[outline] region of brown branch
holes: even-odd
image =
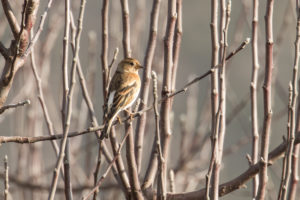
[[[176,21],[177,17],[176,8],[176,0],[168,0],[168,15],[167,26],[165,34],[164,43],[164,68],[162,88],[161,94],[163,98],[167,97],[172,91],[172,76],[173,60],[173,56],[174,38]],[[159,122],[160,126],[161,135],[162,143],[161,148],[162,146],[162,153],[164,160],[162,167],[163,167],[161,174],[162,174],[163,183],[166,184],[167,178],[167,164],[168,160],[169,150],[170,141],[172,133],[171,128],[170,115],[172,108],[171,98],[167,98],[162,101],[160,111],[160,115],[161,117]],[[164,200],[165,194],[159,198]],[[160,186],[166,188],[166,185]]]
[[[109,1],[107,0],[103,0],[101,13],[102,17],[102,38],[101,55],[102,73],[102,79],[103,97],[104,101],[106,100],[108,93],[108,87],[109,73],[107,57],[108,57],[108,17]]]
[[[126,123],[125,124],[125,131],[127,136],[128,134],[128,139],[126,142],[126,154],[128,170],[129,177],[131,189],[131,192],[134,199],[138,199],[140,200],[144,199],[143,196],[141,189],[140,183],[138,175],[136,162],[134,148],[134,139],[132,125],[131,120],[130,120]]]
[[[253,3],[253,8],[252,29],[252,44],[251,42],[252,48],[252,75],[250,87],[251,93],[251,112],[252,144],[252,153],[251,157],[252,163],[250,164],[254,164],[258,162],[259,137],[258,126],[257,93],[257,81],[259,68],[258,49],[258,14],[259,2],[258,0],[254,0]],[[259,183],[258,176],[255,176],[253,180],[253,188],[252,197],[255,198],[257,194],[258,186]]]
[[[46,192],[48,191],[50,186],[40,183],[32,183],[32,182],[28,180],[24,180],[20,179],[14,175],[10,174],[9,177],[10,182],[14,185],[18,187],[22,188],[22,190],[26,190],[42,192]],[[92,189],[93,185],[89,184],[85,184],[81,185],[75,185],[73,188],[74,193],[81,193],[85,190],[90,189]],[[101,189],[104,190],[108,190],[114,188],[114,189],[118,189],[120,187],[116,184],[104,184],[106,185],[102,185]],[[58,186],[57,188],[57,192],[61,193],[65,191],[64,187]],[[2,179],[6,176],[2,173],[0,173],[0,178]]]
[[[211,69],[199,76],[195,78],[191,81],[188,83],[183,87],[177,91],[170,94],[169,94],[167,98],[170,98],[180,93],[186,92],[187,88],[192,85],[206,77],[211,74],[215,72],[215,70],[219,69],[222,65],[218,64],[215,66],[211,66]],[[226,58],[226,61],[229,61],[232,57],[245,48],[248,43],[249,45],[250,39],[251,38],[247,38],[246,40],[242,42],[240,46],[229,54]],[[160,102],[162,101],[161,99]]]
[[[130,199],[131,197],[131,190],[129,181],[127,173],[126,173],[122,157],[118,156],[116,160],[116,165],[117,169],[121,182],[121,184],[123,188],[126,198],[126,199]],[[110,135],[110,141],[113,152],[113,154],[115,157],[118,153],[118,149],[119,145],[116,138],[115,130],[113,128]]]
[[[13,108],[15,108],[26,105],[28,104],[28,105],[30,104],[30,100],[26,100],[15,104],[11,104],[4,106],[0,108],[0,114],[4,113],[6,110]]]
[[[126,140],[129,135],[129,132],[127,132],[122,141],[123,142],[121,142],[116,154],[110,163],[106,170],[101,177],[97,183],[89,193],[83,197],[82,198],[83,200],[87,200],[89,197],[91,195],[97,191],[101,185],[103,181],[107,176],[110,170],[117,159],[120,155],[121,154],[121,150]]]
[[[262,135],[261,140],[261,162],[262,167],[260,171],[259,178],[259,186],[257,195],[256,200],[264,200],[265,196],[267,181],[267,174],[268,154],[270,138],[271,119],[272,115],[272,108],[271,101],[272,97],[271,92],[272,77],[273,65],[273,34],[272,30],[273,10],[274,0],[267,0],[265,20],[266,30],[266,56],[265,75],[265,79],[263,88],[264,100],[264,122]]]
[[[127,57],[131,57],[130,37],[130,28],[129,11],[128,0],[120,0],[121,2],[122,11],[123,31],[123,41],[122,39],[123,45],[124,57],[127,58]]]
[[[299,122],[295,121],[300,119],[298,115],[298,119],[296,119],[296,108],[298,93],[297,81],[298,77],[298,72],[300,44],[300,9],[298,0],[296,3],[297,19],[296,34],[295,45],[294,62],[292,80],[292,91],[291,104],[289,108],[291,121],[291,125],[290,132],[288,140],[288,148],[286,152],[286,171],[284,183],[282,194],[283,199],[286,200],[288,191],[292,189],[293,186],[290,185],[290,178],[292,170],[296,170],[293,164],[295,165],[295,163],[293,163],[293,153],[295,153],[295,149],[297,150],[294,145],[295,135],[297,131],[299,123]],[[292,172],[295,173],[297,172]]]
[[[230,20],[231,8],[231,1],[228,1],[227,7],[225,4],[225,1],[223,0],[221,2],[221,11],[222,15],[221,18],[220,31],[222,34],[220,44],[221,42],[220,50],[219,52],[221,56],[222,60],[222,66],[220,69],[220,75],[219,73],[220,81],[220,89],[219,108],[217,116],[215,137],[214,144],[217,147],[213,149],[215,151],[211,154],[215,154],[215,160],[212,159],[213,163],[212,180],[213,178],[212,187],[212,199],[218,199],[218,191],[220,175],[221,166],[223,153],[223,149],[225,136],[226,126],[226,59],[227,45],[228,47],[227,40],[228,28]],[[208,183],[207,187],[208,189],[210,185]]]
[[[211,78],[211,114],[212,118],[211,123],[211,144],[212,148],[211,159],[207,176],[206,177],[206,196],[208,200],[209,200],[211,196],[217,192],[212,192],[212,194],[210,192],[210,182],[212,174],[214,169],[213,170],[214,163],[218,156],[217,153],[218,153],[217,149],[218,143],[218,133],[216,132],[217,126],[217,122],[219,118],[217,113],[218,113],[219,100],[218,98],[219,86],[219,82],[218,69],[212,71]],[[219,34],[218,27],[218,8],[219,10],[218,0],[212,0],[211,3],[211,21],[210,25],[211,33],[211,41],[212,51],[211,62],[211,66],[215,66],[219,64],[219,37],[218,32]],[[218,195],[212,198],[217,200]],[[217,187],[213,187],[213,183],[212,185],[213,189]]]
[[[82,69],[80,62],[80,60],[78,57],[77,64],[77,71],[82,92],[82,94],[88,108],[90,117],[92,121],[92,125],[95,127],[99,127],[98,128],[94,128],[90,129],[91,131],[96,133],[97,138],[101,137],[100,136],[100,131],[103,130],[103,126],[99,126],[95,113],[93,105],[89,94],[87,88],[86,81],[83,74]],[[105,143],[99,143],[101,149],[107,161],[109,162],[113,159]],[[120,180],[117,176],[117,169],[115,165],[113,165],[113,173],[117,182],[121,184]],[[72,48],[73,54],[75,54],[75,38],[73,33],[73,35],[71,44]],[[76,33],[76,29],[74,21],[72,17],[71,18],[71,24],[72,32]],[[72,133],[69,133],[68,137],[72,137]],[[91,132],[86,129],[87,132],[83,131],[86,133]]]
[[[29,43],[27,48],[24,54],[24,57],[28,57],[27,56],[31,51],[33,47],[37,41],[40,35],[43,30],[43,25],[44,27],[45,20],[47,16],[48,12],[51,7],[52,3],[53,0],[48,0],[48,2],[47,6],[44,11],[44,12],[41,16],[40,22],[38,28],[37,32],[35,34]]]
[[[35,60],[35,56],[34,49],[33,49],[30,56],[31,60],[31,68],[32,68],[36,83],[38,94],[38,98],[42,108],[43,113],[46,123],[49,135],[54,135],[54,129],[53,124],[49,115],[48,109],[46,104],[45,101],[43,92],[42,87],[41,79],[37,71]],[[57,156],[58,156],[59,152],[59,148],[56,142],[51,142]]]
[[[245,183],[250,180],[257,174],[258,174],[260,170],[263,167],[261,167],[264,162],[261,159],[260,161],[254,165],[250,166],[247,170],[235,178],[227,182],[220,185],[219,186],[219,195],[220,197],[230,193],[238,189],[243,188]],[[183,193],[174,193],[176,194],[169,193],[167,197],[168,200],[182,200],[186,199],[193,200],[202,200],[206,199],[205,192],[206,188],[195,191]],[[287,142],[285,141],[279,145],[272,151],[269,154],[268,166],[272,165],[277,160],[282,157],[287,148]],[[300,143],[300,136],[299,131],[295,140],[295,144],[296,144]]]
[[[19,38],[18,37],[18,35],[20,31],[20,27],[16,18],[11,8],[10,4],[8,0],[2,0],[2,6],[7,19],[10,26],[10,27],[15,39]]]
[[[153,94],[154,100],[153,105],[154,109],[155,121],[156,128],[155,126],[155,144],[158,154],[157,158],[158,160],[158,174],[157,193],[157,199],[166,199],[166,178],[165,180],[166,175],[164,174],[166,171],[166,167],[165,160],[163,156],[161,144],[161,139],[159,123],[160,118],[158,108],[157,80],[157,76],[155,72],[156,71],[152,71],[153,87]]]
[[[128,168],[129,178],[131,189],[131,193],[133,198],[136,199],[143,199],[143,196],[141,192],[141,189],[138,175],[136,162],[134,152],[134,140],[132,124],[131,120],[125,123],[125,130],[126,134],[129,134],[129,137],[126,143],[126,155]],[[130,57],[131,57],[130,35],[130,26],[129,11],[128,0],[120,0],[122,9],[123,39],[122,38],[123,44],[123,53],[125,58]],[[117,160],[121,161],[121,158]]]
[[[4,182],[4,200],[8,200],[9,192],[9,170],[8,163],[8,159],[7,155],[5,155],[4,164],[5,175]]]
[[[182,0],[177,0],[176,2],[176,6],[177,18],[174,39],[173,58],[172,78],[172,93],[175,89],[176,83],[176,77],[178,65],[179,59],[180,49],[181,45],[182,33]]]
[[[63,59],[62,68],[63,90],[63,97],[62,114],[63,134],[63,138],[61,142],[59,154],[53,174],[50,191],[48,196],[48,200],[53,200],[55,195],[56,189],[58,182],[59,172],[62,165],[66,146],[68,136],[69,122],[70,124],[71,109],[68,109],[68,103],[71,104],[71,102],[67,102],[67,97],[69,89],[68,82],[68,51],[69,36],[70,22],[70,2],[69,0],[65,0],[65,17],[63,47]]]
[[[13,40],[8,51],[8,57],[5,61],[5,65],[1,75],[0,84],[0,109],[6,101],[8,95],[12,85],[13,79],[18,69],[22,67],[25,61],[24,53],[27,47],[29,39],[29,34],[35,22],[35,18],[39,4],[39,0],[25,0],[22,12],[21,28],[17,33],[17,39]]]
[[[142,110],[146,108],[147,107],[149,92],[151,73],[153,59],[156,46],[157,35],[158,23],[159,13],[161,0],[155,0],[153,2],[151,14],[150,27],[150,32],[148,40],[147,48],[146,53],[144,60],[143,80],[142,81],[140,96],[141,100],[140,107],[139,109]],[[137,162],[138,172],[140,172],[141,168],[142,156],[144,136],[145,129],[147,116],[147,113],[144,113],[138,118],[137,123],[136,133],[135,148],[135,154]]]
[[[8,54],[9,53],[8,49],[4,46],[2,42],[0,40],[0,51],[1,55],[5,58],[6,61],[9,57]]]

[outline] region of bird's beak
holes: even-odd
[[[144,67],[140,65],[138,65],[138,69],[143,69]]]

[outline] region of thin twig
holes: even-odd
[[[69,92],[68,79],[68,51],[69,36],[70,22],[70,2],[69,0],[65,0],[65,23],[63,45],[63,62],[62,64],[63,94],[62,119],[63,129],[63,138],[61,142],[59,154],[53,174],[51,186],[48,198],[48,200],[53,200],[55,195],[56,189],[58,182],[59,172],[62,165],[66,146],[69,126],[68,124],[70,117],[71,109],[67,109],[68,104],[67,100],[68,90]]]
[[[263,200],[265,197],[267,183],[267,179],[268,175],[267,174],[268,154],[270,139],[271,118],[272,116],[272,106],[271,101],[272,103],[271,86],[272,82],[273,62],[273,29],[272,31],[273,23],[273,12],[274,0],[267,0],[266,11],[265,21],[266,29],[266,54],[265,75],[265,79],[263,88],[264,100],[264,122],[262,135],[261,140],[261,169],[259,175],[259,186],[257,195],[255,200]]]
[[[130,36],[130,26],[129,11],[128,0],[120,0],[122,9],[123,33],[123,41],[122,39],[123,45],[123,53],[125,58],[130,57],[131,57],[131,53]]]
[[[168,0],[168,15],[167,26],[165,34],[164,45],[164,68],[162,89],[161,94],[163,98],[167,97],[172,91],[172,79],[173,57],[174,39],[176,20],[177,20],[176,5],[176,0]],[[171,126],[170,116],[172,108],[171,98],[167,98],[162,101],[160,111],[160,122],[159,122],[161,130],[161,138],[162,142],[161,146],[162,150],[162,154],[164,161],[162,167],[161,178],[163,179],[161,188],[165,188],[164,192],[160,198],[161,199],[165,199],[166,195],[167,166],[169,151],[170,140],[172,135]]]
[[[170,191],[171,193],[175,193],[175,177],[174,172],[175,171],[171,170],[169,172],[169,177],[170,181],[169,179],[170,185]]]
[[[258,14],[259,2],[258,0],[254,0],[253,3],[253,8],[252,29],[252,67],[252,75],[250,87],[251,91],[251,112],[252,144],[252,151],[251,155],[252,165],[257,163],[258,159],[259,137],[258,126],[257,93],[257,80],[259,68],[258,49]],[[258,186],[258,176],[254,176],[253,182],[252,197],[255,198],[257,194]]]
[[[161,144],[161,138],[159,126],[159,122],[160,118],[158,108],[157,80],[157,76],[155,72],[156,71],[152,71],[153,87],[153,95],[154,99],[153,103],[155,119],[155,131],[156,147],[158,154],[158,174],[157,193],[157,199],[166,199],[166,185],[165,174],[164,176],[166,166],[164,157],[163,156]]]
[[[220,57],[222,61],[222,66],[220,69],[220,91],[219,106],[218,115],[219,119],[217,119],[216,127],[218,136],[216,139],[217,151],[216,156],[214,163],[212,178],[213,178],[212,189],[212,199],[217,200],[218,198],[218,191],[220,176],[221,165],[222,161],[224,141],[225,137],[226,125],[226,59],[227,45],[228,47],[227,41],[227,37],[231,11],[231,0],[228,1],[227,6],[225,4],[225,0],[221,1],[222,14],[221,32],[223,36],[221,38],[221,43],[220,52],[221,56]]]
[[[31,50],[37,41],[41,33],[42,32],[46,17],[47,17],[48,12],[51,7],[52,3],[53,0],[48,0],[48,2],[47,7],[46,7],[44,12],[41,16],[40,22],[38,28],[37,32],[35,34],[32,39],[29,43],[27,48],[24,54],[25,58],[31,51]]]
[[[107,57],[108,51],[108,14],[109,4],[109,0],[103,0],[101,13],[102,17],[102,42],[101,55],[102,73],[102,80],[103,96],[103,100],[105,101],[107,97],[108,93],[109,74],[108,61],[107,62],[108,56]]]
[[[96,185],[95,186],[88,194],[81,198],[84,200],[87,200],[90,196],[98,190],[102,183],[104,179],[105,179],[113,165],[117,159],[120,155],[121,154],[121,150],[126,140],[129,135],[129,132],[127,132],[120,144],[119,148],[118,148],[117,152],[106,170],[100,178]]]
[[[292,81],[290,86],[292,90],[290,93],[292,93],[291,98],[290,97],[291,101],[289,108],[290,127],[290,134],[288,134],[288,148],[286,152],[286,172],[283,186],[282,195],[282,199],[285,200],[287,199],[287,191],[289,190],[289,186],[292,167],[292,158],[294,150],[294,143],[297,126],[296,125],[296,109],[298,93],[297,81],[298,79],[298,71],[299,59],[300,53],[299,55],[300,47],[300,17],[298,1],[297,1],[296,5],[297,11],[297,20],[296,33],[295,46],[294,63],[293,70]]]
[[[5,155],[4,164],[5,175],[4,182],[4,200],[8,200],[9,192],[9,170],[8,163],[8,159],[7,155]]]
[[[6,61],[9,57],[8,54],[8,50],[0,40],[0,51],[1,55],[5,58]]]
[[[20,31],[20,27],[16,18],[11,8],[10,4],[8,0],[2,0],[2,4],[3,10],[5,14],[15,39],[19,38],[18,37],[18,35]]]
[[[126,134],[129,134],[128,139],[126,143],[126,154],[129,177],[129,178],[131,189],[131,193],[134,199],[143,199],[143,195],[142,194],[138,175],[136,161],[135,156],[133,129],[131,120],[125,123],[125,130]],[[123,36],[123,53],[125,58],[131,57],[131,53],[130,32],[130,28],[129,9],[128,0],[120,0],[121,4],[122,12]],[[117,160],[121,161],[121,158]]]
[[[31,57],[30,55],[31,63],[31,68],[32,68],[36,83],[38,94],[38,98],[42,108],[43,113],[46,123],[49,135],[54,135],[54,129],[53,124],[49,115],[48,109],[44,99],[44,95],[43,93],[41,79],[37,71],[35,60],[35,55],[34,48],[31,52]],[[59,148],[56,142],[52,142],[53,147],[57,156],[58,156],[59,152]]]
[[[179,90],[168,95],[168,98],[172,97],[180,93],[185,92],[186,92],[187,88],[197,82],[201,80],[211,74],[217,69],[218,69],[222,66],[221,64],[217,64],[217,65],[211,67],[211,69],[199,76],[195,78]],[[242,42],[240,46],[229,54],[226,58],[226,61],[229,61],[232,57],[245,48],[248,43],[249,45],[250,39],[251,38],[246,38],[246,40]],[[161,102],[162,100],[158,101]]]
[[[143,80],[142,82],[140,95],[141,101],[140,108],[138,109],[142,110],[146,108],[148,103],[148,99],[150,83],[152,64],[155,50],[156,46],[157,35],[158,23],[159,13],[161,0],[154,0],[152,6],[149,35],[146,53],[144,60]],[[135,154],[137,162],[138,172],[140,172],[142,159],[143,145],[145,129],[147,116],[147,113],[145,113],[140,117],[138,118],[137,123],[136,133],[135,148]],[[154,161],[149,161],[152,162]]]
[[[0,114],[4,113],[5,111],[12,108],[16,108],[20,106],[23,106],[28,104],[28,105],[30,104],[30,100],[26,100],[15,104],[11,104],[4,106],[0,108]]]
[[[285,193],[284,190],[287,190],[285,183],[287,172],[287,158],[290,144],[289,143],[287,150],[283,159],[282,165],[282,169],[280,185],[277,199],[279,200],[283,199],[283,193]],[[291,138],[291,125],[292,111],[291,107],[292,103],[292,91],[293,91],[291,83],[289,85],[289,94],[288,111],[287,129],[287,139],[290,140]]]

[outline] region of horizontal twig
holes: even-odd
[[[30,100],[25,100],[25,101],[17,103],[18,104],[11,104],[4,106],[0,108],[0,114],[1,114],[7,110],[7,109],[14,108],[21,106],[23,106],[27,104],[30,104]]]

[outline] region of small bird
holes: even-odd
[[[108,93],[107,108],[105,112],[106,116],[104,121],[106,122],[104,128],[100,137],[101,141],[105,137],[107,138],[110,133],[111,127],[114,120],[118,115],[120,111],[122,111],[130,107],[134,103],[138,96],[140,91],[141,83],[140,78],[138,74],[138,70],[144,67],[140,65],[139,61],[133,58],[125,58],[119,63],[116,71],[110,83]]]

